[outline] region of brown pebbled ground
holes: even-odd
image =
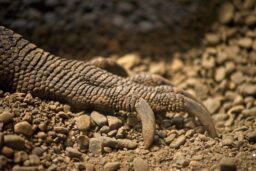
[[[256,107],[256,92],[255,85],[256,81],[255,34],[254,28],[256,21],[252,11],[256,5],[254,1],[239,1],[235,0],[230,3],[223,3],[220,8],[219,19],[215,21],[211,30],[202,37],[203,44],[196,48],[191,47],[187,52],[177,52],[171,55],[173,59],[165,58],[163,62],[145,58],[141,53],[128,53],[124,55],[108,55],[125,67],[132,74],[146,71],[163,75],[168,78],[176,85],[181,87],[200,98],[211,112],[221,137],[214,140],[203,133],[201,127],[194,123],[190,117],[178,114],[169,113],[165,116],[160,116],[156,118],[158,125],[154,146],[149,150],[143,149],[143,142],[141,134],[141,126],[134,115],[119,113],[115,115],[107,114],[107,119],[98,114],[97,124],[91,112],[73,113],[69,106],[52,101],[41,100],[28,94],[0,92],[0,120],[6,123],[0,123],[0,145],[1,149],[0,164],[3,170],[19,170],[18,165],[27,170],[81,170],[85,167],[89,170],[93,168],[97,170],[134,170],[150,168],[152,170],[216,170],[227,167],[234,170],[235,166],[239,170],[255,170],[256,166]],[[99,134],[124,140],[119,145],[112,139],[105,140],[105,148],[89,148],[87,144],[96,145],[104,141],[99,138]],[[18,144],[10,145],[10,135],[14,134],[23,138],[16,140]],[[91,117],[78,117],[85,113]],[[80,121],[87,124],[79,125]],[[21,143],[25,141],[25,147]]]

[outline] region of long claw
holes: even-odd
[[[203,126],[205,126],[209,133],[212,138],[217,137],[217,133],[215,128],[214,123],[211,117],[210,113],[204,105],[200,102],[194,98],[189,97],[192,95],[183,94],[185,95],[185,97],[186,109],[188,113],[193,115],[197,117],[199,117],[198,118]]]
[[[136,103],[135,107],[138,114],[141,119],[142,125],[142,135],[144,140],[145,148],[148,149],[152,145],[155,133],[155,117],[153,112],[151,108],[147,102],[143,99],[141,98],[138,103]]]

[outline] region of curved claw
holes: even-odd
[[[215,128],[214,123],[211,117],[210,113],[204,105],[193,97],[191,99],[191,95],[185,94],[183,95],[185,95],[186,111],[190,114],[194,115],[194,116],[198,117],[198,118],[203,125],[203,127],[204,125],[212,138],[217,137],[217,133]]]
[[[144,99],[140,98],[139,102],[136,103],[135,108],[138,114],[141,119],[142,125],[142,135],[144,140],[145,148],[148,149],[152,145],[155,133],[155,117],[153,112],[151,108],[147,102]]]

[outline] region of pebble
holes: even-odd
[[[4,169],[8,162],[8,157],[7,159],[4,155],[0,155],[0,169]]]
[[[38,156],[42,156],[45,151],[43,148],[39,147],[35,147],[32,151],[31,153],[37,155]]]
[[[96,155],[101,155],[103,150],[103,143],[102,139],[98,138],[90,138],[89,143],[89,152]]]
[[[220,41],[221,40],[219,35],[217,34],[212,33],[208,33],[207,35],[206,33],[205,40],[206,38],[206,43],[210,45],[215,45],[219,43]]]
[[[24,135],[31,136],[33,133],[33,128],[31,124],[26,121],[20,121],[22,122],[17,122],[19,123],[15,124],[14,128],[14,132],[17,133],[23,134]]]
[[[166,138],[164,139],[166,144],[169,144],[175,139],[176,135],[177,134],[171,134]]]
[[[13,156],[14,152],[14,150],[13,149],[6,146],[4,146],[1,151],[2,154],[9,158],[11,158]]]
[[[85,170],[85,163],[83,162],[74,162],[75,167],[78,171],[81,170]]]
[[[234,17],[235,13],[235,8],[232,3],[228,2],[226,2],[220,7],[219,12],[219,19],[220,23],[225,24],[230,23]]]
[[[173,72],[174,72],[178,71],[182,69],[184,65],[183,61],[177,58],[176,58],[172,61],[171,66],[172,67],[170,67]]]
[[[206,106],[210,113],[213,113],[218,112],[216,111],[220,108],[221,104],[219,99],[215,98],[209,98],[205,101],[204,102],[205,106]]]
[[[226,76],[226,69],[223,67],[219,67],[216,71],[215,76],[215,80],[218,82],[222,81]]]
[[[246,136],[249,142],[256,143],[256,131],[253,131],[246,133]]]
[[[121,57],[117,60],[117,63],[127,69],[131,69],[132,68],[140,63],[140,58],[138,54],[132,53],[130,54],[128,54]]]
[[[246,83],[248,84],[244,84],[239,87],[239,92],[243,94],[244,95],[256,95],[256,86],[252,84]]]
[[[186,158],[185,154],[181,152],[176,152],[173,157],[174,162],[176,162],[179,166],[184,167],[188,165],[189,163],[189,162]]]
[[[39,165],[40,163],[40,159],[37,155],[33,154],[32,154],[30,155],[29,156],[29,161],[30,165]]]
[[[223,136],[222,141],[222,145],[227,146],[232,146],[234,141],[234,140],[233,136],[229,135],[225,136]]]
[[[0,115],[0,122],[7,123],[13,120],[14,114],[10,112],[7,110],[3,111]]]
[[[175,139],[171,142],[170,147],[174,148],[178,148],[186,142],[186,137],[183,135],[181,135]]]
[[[54,129],[55,132],[58,133],[64,134],[68,134],[69,130],[67,128],[60,126],[55,126]]]
[[[248,116],[252,116],[256,117],[256,107],[254,107],[250,109],[244,109],[242,112],[243,115]]]
[[[89,145],[89,138],[85,135],[80,135],[77,139],[77,141],[79,145],[80,148],[82,149],[86,149]]]
[[[238,44],[240,47],[248,49],[252,47],[253,42],[251,38],[247,37],[242,37],[244,38],[240,38],[238,41]]]
[[[117,138],[124,138],[125,136],[125,128],[124,127],[120,127],[117,132],[116,137]]]
[[[82,155],[82,153],[78,151],[78,150],[71,147],[67,147],[66,149],[66,153],[69,157],[74,158],[80,158]]]
[[[98,130],[102,133],[108,133],[110,130],[109,126],[104,125],[104,126],[100,128],[102,129]]]
[[[236,163],[235,159],[233,158],[227,157],[225,157],[221,159],[220,164],[220,171],[235,171],[237,170]]]
[[[122,122],[119,118],[112,116],[109,115],[107,116],[108,124],[111,130],[119,128],[122,124]]]
[[[29,159],[29,158],[28,154],[24,151],[17,151],[19,152],[15,152],[14,157],[14,161],[17,163],[23,162]]]
[[[25,149],[25,139],[17,135],[12,135],[13,134],[9,135],[5,135],[4,138],[4,143],[5,145],[10,147],[14,149],[22,150]]]
[[[91,125],[91,120],[90,116],[86,115],[82,115],[76,118],[76,124],[77,128],[81,131],[85,131],[89,130],[89,129]]]
[[[120,162],[109,162],[105,164],[104,167],[104,171],[117,171],[120,167]]]
[[[101,127],[105,125],[107,125],[107,120],[106,116],[105,116],[102,114],[96,111],[93,111],[90,116],[95,123],[99,126]]]
[[[133,164],[134,171],[149,171],[150,169],[148,165],[147,161],[146,161],[143,159],[139,157],[136,157],[135,159],[134,157]]]

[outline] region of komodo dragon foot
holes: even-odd
[[[39,48],[25,39],[20,35],[0,25],[0,88],[10,91],[30,92],[33,96],[37,96],[43,98],[57,100],[69,104],[73,107],[81,110],[91,108],[103,111],[118,111],[122,110],[130,112],[137,112],[142,122],[142,132],[146,149],[151,146],[155,132],[155,117],[153,112],[165,112],[169,111],[176,112],[187,112],[192,115],[198,117],[199,121],[204,125],[212,137],[216,137],[217,135],[211,115],[203,104],[191,95],[174,87],[169,81],[157,75],[140,74],[132,77],[127,77],[125,72],[118,75],[107,71],[108,67],[94,61],[85,63],[86,62],[75,60],[71,60],[52,55]]]

